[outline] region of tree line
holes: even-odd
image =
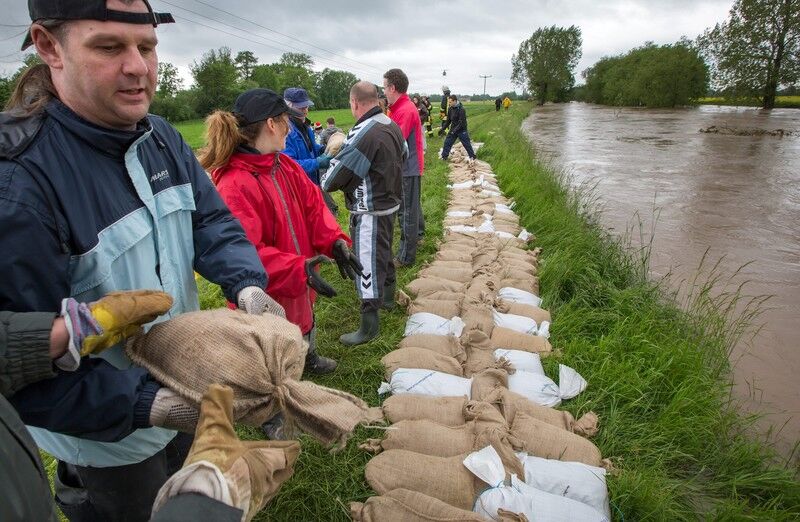
[[[521,43],[518,52],[512,56],[512,82],[530,91],[540,105],[548,101],[560,102],[574,99],[609,105],[669,107],[691,104],[711,93],[725,97],[728,101],[758,100],[764,109],[774,108],[777,94],[781,92],[795,92],[800,78],[800,0],[735,0],[726,20],[708,29],[694,40],[683,38],[674,44],[656,45],[650,42],[617,56],[604,57],[582,73],[586,85],[575,87],[574,71],[581,56],[581,30],[574,26],[567,28],[553,26],[536,30],[531,37]]]

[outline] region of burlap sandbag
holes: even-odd
[[[511,434],[522,443],[525,451],[537,457],[566,461],[580,462],[593,466],[607,467],[608,463],[603,460],[599,449],[589,440],[576,434],[536,419],[518,410],[510,429]]]
[[[443,291],[465,293],[467,284],[461,282],[457,282],[447,279],[436,277],[419,277],[405,286],[405,288],[409,295],[413,297],[423,297],[434,292]]]
[[[508,389],[508,371],[501,369],[488,369],[475,374],[471,378],[471,386],[470,395],[473,400],[481,400],[480,398],[488,396],[496,389],[501,388]]]
[[[506,244],[502,249],[498,257],[509,259],[512,258],[536,264],[538,261],[538,256],[541,249],[528,250],[517,247],[511,244]]]
[[[478,330],[490,336],[494,328],[493,307],[485,302],[472,298],[466,298],[462,304],[460,316],[465,324],[465,330]]]
[[[401,488],[420,492],[462,509],[471,510],[478,493],[487,486],[462,464],[465,454],[451,457],[439,457],[424,455],[405,450],[396,449],[383,452],[377,455],[368,462],[365,469],[365,477],[370,486],[381,495],[395,489]]]
[[[495,348],[499,348],[520,350],[532,353],[537,353],[541,356],[545,356],[552,352],[552,347],[548,341],[543,337],[526,334],[502,327],[495,327],[491,336],[491,341]]]
[[[538,271],[536,264],[531,262],[516,258],[511,258],[499,256],[499,260],[507,267],[517,271],[525,273],[529,275],[536,275]]]
[[[562,429],[575,433],[584,437],[593,437],[598,431],[599,420],[595,412],[588,412],[576,420],[571,413],[561,410],[540,405],[519,394],[503,388],[498,388],[492,392],[476,399],[497,407],[508,424],[512,423],[517,413],[522,412],[538,420]]]
[[[399,368],[422,369],[428,369],[462,377],[464,376],[463,367],[455,358],[422,348],[401,348],[388,353],[382,357],[381,362],[385,368],[385,377],[387,381],[391,379],[392,373]]]
[[[509,223],[513,225],[519,225],[520,218],[518,214],[513,213],[501,212],[494,212],[493,217],[494,222],[504,222]]]
[[[490,275],[477,275],[472,280],[469,285],[464,291],[466,297],[469,298],[486,302],[491,302],[495,297],[497,292],[501,287],[499,286],[501,281],[499,277]]]
[[[473,270],[478,270],[498,260],[498,249],[489,246],[485,246],[478,249],[472,254],[471,259]]]
[[[525,275],[523,279],[511,279],[507,278],[502,280],[499,287],[504,288],[509,287],[514,288],[528,292],[538,296],[539,294],[539,285],[538,278]]]
[[[331,157],[336,156],[341,148],[346,138],[345,133],[336,131],[328,139],[326,145],[325,154]]]
[[[517,225],[502,221],[498,221],[493,223],[496,232],[503,232],[511,234],[517,236],[520,232],[522,228]]]
[[[472,265],[471,261],[453,261],[435,260],[427,266],[431,267],[448,269],[453,270],[472,270]]]
[[[384,416],[393,424],[405,420],[427,419],[443,425],[454,426],[465,424],[464,409],[468,402],[468,397],[433,397],[415,394],[399,394],[387,398],[383,403],[382,408]]]
[[[148,333],[131,340],[127,346],[128,356],[136,363],[146,368],[158,381],[198,406],[205,390],[212,384],[221,384],[233,388],[235,398],[233,404],[234,420],[253,426],[259,426],[279,412],[284,413],[285,429],[291,438],[299,429],[326,444],[342,447],[358,423],[376,419],[374,414],[361,399],[347,393],[299,380],[303,371],[306,350],[298,327],[274,315],[251,315],[225,308],[187,313],[153,326]]]
[[[419,271],[419,277],[428,278],[433,277],[460,283],[463,284],[472,280],[473,274],[471,267],[468,269],[453,269],[449,268],[432,265]]]
[[[471,511],[459,509],[439,500],[419,492],[402,489],[396,489],[379,496],[370,497],[364,503],[356,502],[350,502],[350,510],[351,518],[355,522],[487,522],[484,517]]]
[[[479,330],[469,330],[461,335],[461,342],[464,348],[466,355],[466,362],[463,364],[465,377],[470,377],[485,370],[492,368],[504,368],[509,365],[498,363],[494,356],[494,348],[489,337],[483,332]]]
[[[450,249],[446,250],[441,250],[436,253],[435,258],[437,260],[445,261],[472,262],[473,256],[467,251],[460,249]]]
[[[408,348],[421,348],[433,351],[440,354],[455,358],[462,365],[466,360],[466,354],[459,339],[454,336],[446,336],[430,334],[415,334],[402,339],[399,345],[399,349]]]
[[[456,316],[460,316],[461,310],[461,300],[451,300],[437,299],[430,297],[420,297],[413,301],[407,308],[407,314],[411,315],[422,312],[432,313],[441,317],[450,318]]]
[[[507,265],[506,267],[504,279],[519,280],[530,280],[535,278],[535,274],[528,273],[528,271],[518,269],[515,265]]]
[[[512,302],[501,299],[497,299],[495,303],[495,308],[501,313],[506,313],[523,316],[533,319],[539,325],[545,321],[550,322],[552,321],[550,312],[542,308],[530,305]]]

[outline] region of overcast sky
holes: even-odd
[[[284,2],[233,0],[150,0],[155,10],[172,12],[179,23],[159,26],[159,59],[177,65],[188,85],[191,80],[189,65],[209,49],[227,45],[235,53],[241,50],[252,50],[263,64],[275,62],[284,51],[305,52],[313,56],[317,71],[325,67],[348,70],[360,78],[380,84],[383,71],[391,67],[401,67],[411,79],[410,92],[437,93],[444,82],[457,94],[483,93],[483,80],[478,75],[492,75],[486,82],[486,93],[495,94],[512,89],[510,60],[522,41],[540,27],[577,25],[582,31],[583,56],[576,71],[576,77],[603,56],[624,52],[649,40],[659,44],[676,42],[683,34],[693,39],[705,29],[725,19],[734,0],[573,0],[439,1],[375,2],[347,1],[311,2],[299,0]],[[0,0],[5,16],[0,28],[0,69],[9,74],[18,68],[23,55],[17,52],[23,36],[18,35],[29,21],[26,0]]]

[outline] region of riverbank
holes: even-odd
[[[507,196],[515,198],[523,226],[537,234],[537,245],[544,247],[540,274],[544,303],[554,314],[552,345],[563,350],[562,362],[579,369],[589,382],[588,391],[564,405],[572,412],[594,410],[600,415],[601,431],[595,440],[604,455],[616,457],[620,474],[608,481],[616,518],[631,520],[739,518],[789,520],[800,516],[800,487],[790,471],[764,466],[771,453],[743,436],[744,424],[727,406],[727,329],[706,295],[700,297],[692,314],[685,314],[664,300],[662,291],[646,281],[642,265],[607,237],[556,179],[556,175],[539,164],[518,129],[532,105],[516,102],[508,112],[481,111],[477,106],[470,107],[470,129],[474,140],[486,142],[478,156],[491,163]],[[376,436],[376,430],[361,428],[343,451],[332,456],[305,436],[295,475],[257,520],[348,520],[347,501],[366,499],[371,493],[362,472],[370,456],[356,447],[365,438]],[[315,381],[354,393],[378,405],[376,389],[384,374],[379,358],[397,346],[407,317],[402,310],[382,314],[382,336],[365,346],[345,349],[336,338],[357,325],[354,290],[329,266],[324,273],[340,293],[332,300],[319,299],[317,309],[320,351],[341,361],[336,374]],[[421,264],[434,255],[447,199],[445,163],[434,158],[442,139],[430,140],[422,190],[428,230],[416,266],[399,271],[400,286],[414,278]],[[203,283],[203,307],[222,304],[214,286]],[[259,439],[257,430],[244,430],[241,434]]]
[[[762,105],[761,101],[756,99],[744,100],[728,100],[723,97],[707,97],[705,98],[700,98],[697,103],[703,105],[743,106],[744,107],[761,107]],[[775,108],[800,108],[800,96],[776,96],[775,104]]]

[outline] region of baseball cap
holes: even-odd
[[[170,13],[158,13],[154,12],[148,1],[142,0],[148,9],[148,13],[122,11],[107,9],[105,0],[28,0],[29,15],[32,22],[45,19],[62,20],[87,20],[110,21],[135,24],[151,24],[155,27],[160,24],[176,22]],[[24,50],[33,44],[29,30],[20,49]]]
[[[239,118],[241,122],[240,126],[244,126],[274,117],[289,111],[290,109],[281,96],[271,90],[263,88],[256,88],[246,91],[238,96],[234,104],[233,111]]]
[[[283,94],[284,99],[288,102],[291,102],[294,107],[299,109],[301,108],[313,106],[314,102],[310,100],[308,93],[305,89],[297,87],[290,87],[285,90]]]

